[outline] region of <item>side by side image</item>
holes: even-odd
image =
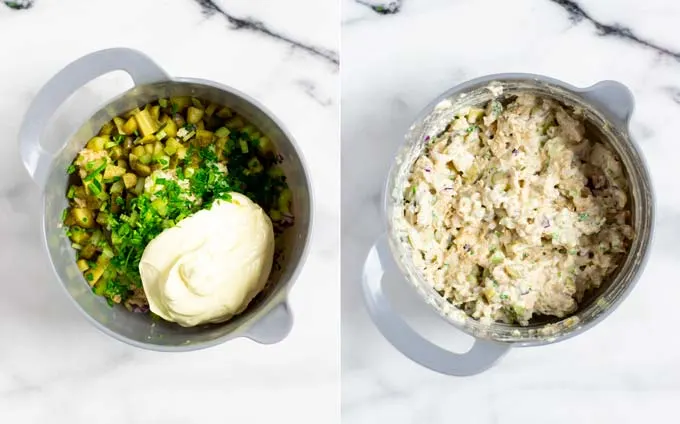
[[[676,115],[680,114],[680,45],[674,36],[680,5],[668,0],[641,3],[585,0],[320,0],[258,1],[0,0],[1,75],[0,130],[4,137],[0,185],[0,262],[5,278],[0,316],[5,337],[0,354],[0,423],[216,423],[441,424],[457,421],[477,424],[672,423],[680,396],[675,311],[680,199],[673,164]]]

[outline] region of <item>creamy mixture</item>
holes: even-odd
[[[441,135],[430,140],[414,164],[404,194],[405,241],[412,247],[415,265],[440,294],[474,318],[526,325],[535,314],[563,317],[575,311],[585,292],[601,285],[623,260],[633,236],[624,170],[616,154],[605,145],[586,138],[582,117],[550,100],[522,94],[505,106],[497,100],[490,101],[484,108],[463,108]]]
[[[145,249],[139,265],[139,270],[151,311],[164,319],[187,327],[212,322],[222,322],[243,311],[249,303],[265,286],[272,266],[274,254],[274,233],[271,220],[261,208],[244,195],[232,192],[230,201],[217,200],[212,206],[182,220],[175,226],[165,230],[150,242]]]

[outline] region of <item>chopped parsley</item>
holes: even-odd
[[[92,180],[105,169],[107,165],[107,161],[104,161],[104,163],[95,169],[88,175],[82,180],[84,181],[88,181]]]

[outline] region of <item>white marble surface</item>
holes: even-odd
[[[259,1],[215,2],[234,18],[261,21],[269,35],[256,27],[235,28],[222,13],[205,14],[196,0],[67,0],[56,2],[37,0],[30,10],[11,10],[0,2],[0,131],[2,141],[0,153],[0,270],[2,274],[0,304],[0,423],[90,423],[313,422],[339,423],[338,387],[339,371],[339,263],[339,139],[338,4],[333,0]],[[285,123],[298,141],[309,164],[316,193],[316,229],[309,259],[290,296],[296,322],[290,336],[278,345],[262,346],[247,340],[236,340],[217,347],[192,353],[166,354],[137,350],[109,338],[90,325],[70,303],[54,278],[40,240],[40,195],[20,164],[16,143],[17,128],[32,97],[47,80],[69,62],[92,51],[115,46],[133,47],[147,53],[172,75],[210,79],[233,86],[259,99]],[[130,79],[122,74],[112,74],[88,85],[71,100],[59,118],[77,124],[106,100],[130,87]]]
[[[680,286],[676,283],[680,245],[680,192],[677,188],[677,122],[680,115],[680,40],[677,36],[680,3],[671,0],[577,1],[592,19],[575,19],[576,14],[549,0],[484,1],[468,0],[404,0],[396,14],[382,14],[348,0],[343,2],[342,50],[342,334],[342,388],[343,422],[353,424],[384,422],[396,423],[608,423],[677,422],[677,406],[680,401],[680,338],[675,337]],[[382,338],[367,316],[359,292],[360,268],[369,247],[382,230],[379,205],[383,180],[403,134],[420,109],[440,93],[462,81],[497,72],[532,72],[551,76],[583,87],[604,79],[619,80],[633,89],[637,104],[631,128],[648,161],[656,189],[658,205],[655,242],[647,269],[631,296],[613,314],[595,328],[571,340],[543,347],[512,350],[497,366],[480,375],[467,378],[445,377],[423,368],[403,357]],[[395,281],[393,297],[400,310],[427,336],[445,346],[460,349],[470,342],[412,298],[406,283]],[[634,36],[600,35],[615,26],[628,28]],[[647,46],[631,38],[638,38],[661,48]]]

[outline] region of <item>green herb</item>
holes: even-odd
[[[93,281],[94,277],[92,273],[87,273],[86,275],[86,279],[89,281]]]
[[[167,106],[167,100],[165,99],[159,99],[158,101],[159,105],[163,108],[166,108]]]
[[[92,183],[88,184],[87,186],[94,196],[99,196],[101,193],[101,186],[97,180],[93,180]]]
[[[75,194],[75,186],[71,185],[73,186],[70,186],[68,191],[67,194],[67,198],[72,199],[74,198]]]
[[[125,139],[126,138],[125,135],[119,134],[120,135],[116,135],[112,138],[115,143],[118,144],[122,143]]]
[[[64,209],[62,213],[62,216],[61,219],[63,223],[66,219],[68,215],[68,209]]]
[[[589,215],[588,213],[582,213],[580,214],[579,215],[579,221],[584,221],[588,219]]]
[[[106,161],[104,161],[104,163],[98,167],[83,179],[84,182],[92,180],[100,173],[105,169],[107,165]]]
[[[76,166],[73,164],[71,164],[67,169],[68,174],[73,174],[76,170]]]
[[[500,299],[503,300],[507,300],[509,299],[509,295],[507,293],[504,293],[500,294]]]

